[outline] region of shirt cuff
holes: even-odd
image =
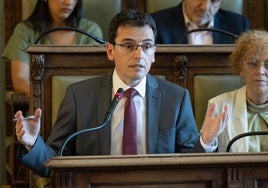
[[[218,145],[218,139],[214,139],[214,140],[213,144],[209,145],[205,144],[202,139],[200,135],[200,142],[205,151],[205,152],[210,153],[208,152],[213,152],[217,149]]]

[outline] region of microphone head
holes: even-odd
[[[120,87],[114,95],[114,97],[119,98],[117,99],[121,99],[123,96],[124,90],[121,88]]]

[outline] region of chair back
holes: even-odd
[[[71,75],[67,76],[53,76],[52,79],[52,119],[52,124],[53,126],[57,117],[58,110],[65,94],[66,89],[70,84],[81,81],[87,79],[92,78],[98,76],[96,75],[89,75],[79,76]]]
[[[241,81],[241,79],[239,75],[196,75],[194,78],[194,112],[197,125],[200,131],[207,110],[208,100],[218,95],[241,87],[244,85]]]

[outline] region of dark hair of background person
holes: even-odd
[[[32,13],[25,21],[25,23],[34,29],[40,32],[42,32],[46,31],[49,27],[52,21],[52,18],[49,9],[48,4],[48,0],[38,0],[38,1]],[[72,13],[66,20],[65,22],[66,26],[71,27],[77,28],[82,17],[82,0],[77,0],[77,4]]]
[[[152,29],[154,34],[154,38],[156,39],[157,33],[156,24],[153,18],[148,14],[134,10],[125,10],[127,11],[123,11],[116,15],[112,20],[109,27],[108,37],[108,41],[112,44],[114,44],[117,33],[117,31],[120,26],[127,25],[135,26],[140,27],[147,25],[149,25]]]

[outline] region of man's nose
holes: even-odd
[[[143,52],[143,50],[141,46],[139,45],[138,44],[135,50],[134,49],[135,57],[141,57],[141,56]]]

